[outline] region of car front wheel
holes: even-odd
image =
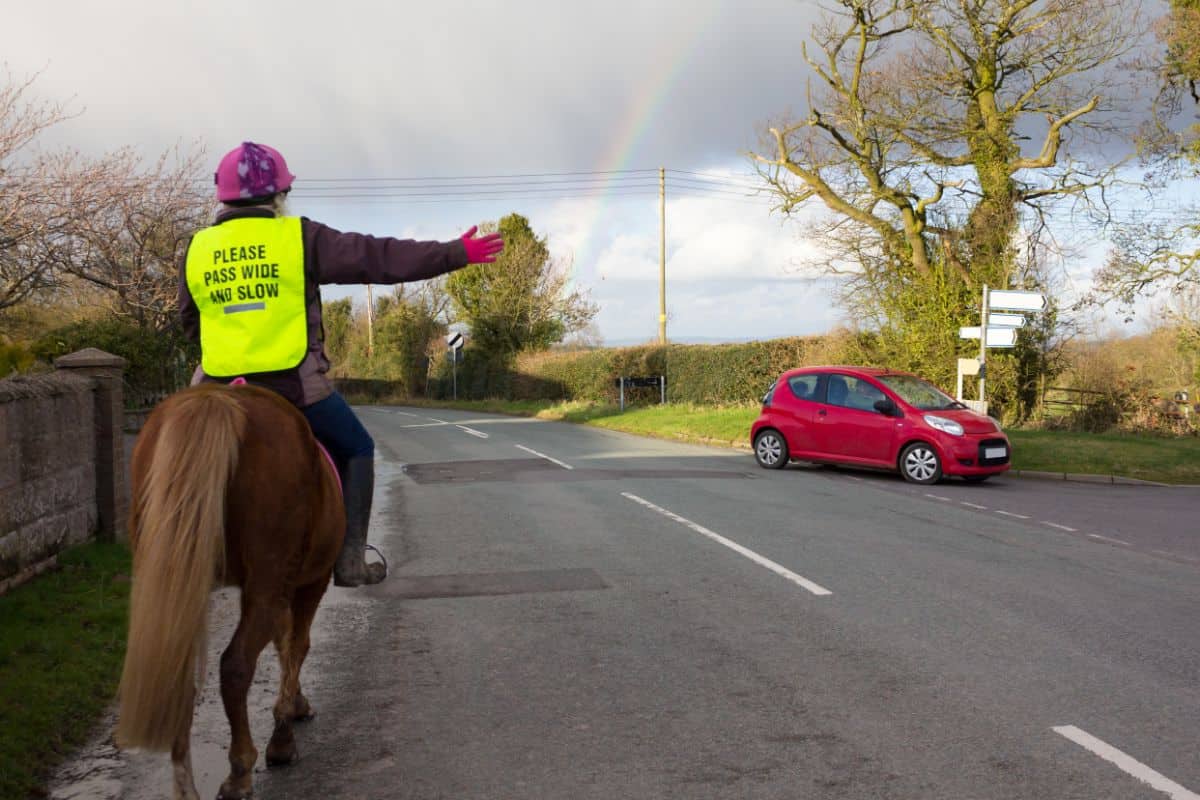
[[[754,449],[756,460],[761,467],[768,469],[782,469],[788,462],[789,453],[787,444],[781,434],[774,430],[764,430],[755,437]]]
[[[922,442],[916,442],[907,446],[901,453],[899,461],[900,472],[905,479],[910,482],[927,485],[939,482],[942,477],[942,468],[939,456],[932,446]]]

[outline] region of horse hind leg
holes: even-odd
[[[258,754],[252,740],[248,718],[247,699],[259,656],[272,637],[272,633],[280,623],[285,610],[273,605],[257,604],[246,596],[247,589],[243,589],[243,611],[239,625],[229,645],[221,656],[221,695],[232,734],[229,751],[230,773],[219,789],[218,800],[244,800],[252,796],[252,773]]]
[[[173,779],[173,800],[200,800],[195,784],[194,779],[190,749],[190,731],[193,714],[189,713],[185,725],[174,741],[171,752]],[[194,689],[189,700],[188,705],[189,709],[194,708]]]
[[[264,757],[268,767],[285,766],[295,762],[299,758],[291,725],[295,717],[295,703],[299,695],[297,669],[293,666],[295,661],[293,640],[294,614],[290,608],[285,614],[286,623],[277,629],[274,641],[280,664],[280,678],[279,693],[273,711],[275,726]]]
[[[316,610],[328,584],[328,577],[323,581],[301,587],[294,596],[288,625],[281,629],[275,640],[281,663],[280,691],[274,708],[275,728],[266,753],[268,766],[280,766],[293,763],[298,757],[293,730],[293,722],[311,719],[314,715],[310,705],[300,688],[299,674],[310,647],[310,629]]]

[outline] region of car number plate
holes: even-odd
[[[1007,453],[1006,448],[1002,447],[990,447],[985,449],[984,456],[989,459],[1005,457]]]

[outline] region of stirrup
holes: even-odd
[[[389,567],[385,556],[379,548],[367,542],[364,546],[364,567],[365,565],[365,552],[368,550],[373,551],[378,555],[382,562],[384,569],[384,575],[382,580],[387,578],[389,574]]]

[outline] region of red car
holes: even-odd
[[[969,482],[979,482],[1010,468],[1011,445],[995,420],[974,412],[917,375],[870,367],[821,366],[795,369],[782,373],[763,399],[762,412],[750,430],[756,460],[764,468],[779,469],[796,460],[898,470],[907,481],[934,485],[945,476],[960,476]]]

